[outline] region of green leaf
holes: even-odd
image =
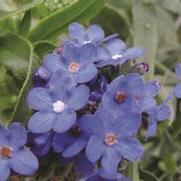
[[[0,65],[4,66],[7,70],[13,74],[16,78],[20,80],[24,80],[25,79],[28,68],[29,60],[29,56],[30,52],[28,43],[21,37],[12,33],[6,33],[1,35],[0,36]]]
[[[13,16],[26,11],[42,3],[44,1],[42,0],[34,0],[34,1],[25,5],[20,8],[19,8],[16,10],[8,12],[10,11],[4,11],[2,12],[1,10],[0,17],[0,21],[12,16]]]
[[[139,165],[138,162],[133,162],[135,163],[131,163],[128,165],[127,174],[128,177],[132,179],[130,180],[139,181],[140,181],[139,169]]]
[[[146,53],[144,57],[139,59],[140,61],[144,61],[148,62],[150,66],[150,70],[148,74],[147,75],[147,79],[152,79],[154,74],[155,65],[157,45],[158,41],[157,22],[157,20],[155,6],[151,3],[145,4],[144,2],[143,4],[141,0],[134,0],[133,3],[133,11],[132,9],[133,17],[133,24],[134,30],[133,34],[134,42],[135,46],[141,46],[145,48],[146,49]]]
[[[35,53],[39,56],[40,60],[42,61],[45,55],[49,53],[51,53],[55,50],[56,46],[52,43],[51,42],[46,40],[41,40],[43,41],[38,41],[34,43],[34,49]]]
[[[14,20],[14,19],[10,17],[5,19],[1,21],[0,22],[0,33],[8,32],[9,31],[13,32],[17,32],[17,27],[16,20]]]
[[[109,4],[115,7],[116,8],[131,8],[132,6],[132,0],[107,0],[108,4]]]
[[[13,112],[13,115],[11,119],[11,122],[16,122],[18,121],[24,123],[25,125],[27,121],[31,114],[31,110],[29,108],[27,104],[26,98],[27,98],[28,91],[29,91],[32,85],[33,74],[38,64],[37,58],[33,53],[33,47],[31,43],[27,40],[26,41],[26,42],[29,48],[28,47],[29,52],[28,57],[27,57],[29,61],[28,72],[27,70],[26,78],[21,89],[19,93],[17,102]]]
[[[43,39],[49,39],[52,37],[54,37],[62,32],[63,32],[70,22],[75,21],[84,21],[84,22],[96,15],[97,11],[99,11],[102,7],[104,4],[104,0],[91,0],[87,1],[83,0],[78,0],[77,2],[73,1],[73,3],[66,7],[66,8],[58,10],[54,13],[53,13],[49,16],[45,18],[33,29],[32,30],[30,34],[30,39],[33,41],[35,41]]]
[[[96,23],[102,26],[106,33],[107,34],[119,33],[120,37],[124,39],[126,39],[127,38],[129,34],[129,30],[131,25],[131,23],[129,19],[129,16],[126,10],[119,8],[120,9],[116,8],[107,5],[102,10],[91,22]]]
[[[29,11],[26,11],[24,15],[22,20],[20,22],[18,28],[20,30],[17,32],[23,36],[27,36],[29,32],[31,24],[31,10],[27,10]]]

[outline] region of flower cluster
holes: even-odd
[[[157,104],[156,98],[159,92],[160,84],[157,80],[149,81],[144,81],[142,76],[149,71],[149,66],[145,63],[136,63],[135,59],[144,55],[145,51],[142,47],[134,47],[128,48],[126,44],[115,34],[106,37],[101,27],[97,25],[91,25],[86,29],[81,25],[77,23],[71,23],[68,30],[70,38],[66,40],[52,53],[45,56],[42,66],[37,69],[34,77],[35,87],[29,91],[27,99],[28,105],[34,112],[28,122],[28,144],[33,153],[38,157],[45,156],[51,149],[60,156],[61,163],[66,163],[73,162],[75,171],[78,179],[83,179],[87,181],[107,181],[114,180],[128,181],[130,180],[117,170],[125,160],[131,162],[140,160],[143,154],[143,147],[137,137],[142,127],[147,130],[146,137],[154,136],[156,132],[157,122],[165,120],[170,116],[170,110],[167,104],[169,99],[168,97],[161,105]],[[0,165],[0,180],[5,180],[8,176],[11,168],[16,172],[24,175],[31,174],[38,168],[38,162],[31,152],[24,146],[26,142],[25,130],[21,126],[12,124],[8,131],[0,126]],[[120,71],[122,65],[127,63],[129,60],[128,71],[123,73]],[[178,84],[174,91],[177,97],[181,97],[180,84]],[[181,66],[179,65],[176,71],[177,75],[181,77]],[[146,128],[142,122],[147,121]],[[23,165],[24,161],[27,165]]]

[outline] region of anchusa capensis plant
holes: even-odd
[[[28,122],[28,132],[20,125],[16,123],[11,124],[8,129],[0,125],[0,180],[2,181],[7,179],[12,171],[21,175],[31,175],[38,170],[38,158],[47,155],[51,148],[60,157],[61,163],[73,163],[75,172],[78,180],[93,181],[107,181],[111,180],[116,181],[129,181],[130,179],[120,172],[121,163],[138,161],[142,158],[144,150],[142,145],[139,140],[142,128],[147,132],[144,134],[145,140],[155,135],[158,122],[166,120],[170,115],[170,109],[168,105],[169,100],[174,96],[181,98],[181,84],[178,84],[162,103],[157,103],[157,99],[161,85],[157,80],[144,81],[144,76],[149,70],[149,64],[142,62],[136,62],[135,59],[144,55],[146,50],[140,47],[134,47],[128,48],[126,44],[115,34],[106,37],[101,27],[97,25],[91,25],[86,29],[81,25],[77,23],[71,23],[68,30],[70,38],[66,40],[52,53],[45,56],[43,63],[36,71],[34,78],[35,85],[33,89],[28,92],[27,99],[28,105],[34,111]],[[176,66],[176,76],[181,79],[181,65]],[[129,69],[123,72],[121,66],[128,63]],[[142,120],[146,121],[146,127]],[[112,76],[108,76],[111,72]]]

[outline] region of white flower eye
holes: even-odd
[[[54,103],[53,104],[53,109],[56,113],[60,113],[65,109],[65,105],[64,102],[63,102],[60,100],[59,100]]]

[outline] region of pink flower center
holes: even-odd
[[[126,94],[125,91],[117,91],[115,96],[115,100],[119,103],[123,103],[124,102],[126,98]]]
[[[74,62],[73,62],[69,64],[68,69],[70,73],[74,73],[78,71],[79,69],[79,64]]]
[[[0,151],[0,155],[1,155],[6,158],[7,158],[11,157],[12,151],[9,147],[5,146],[1,148]]]
[[[106,144],[111,146],[112,145],[116,144],[117,142],[117,138],[115,134],[113,133],[107,133],[105,137],[105,142]]]

